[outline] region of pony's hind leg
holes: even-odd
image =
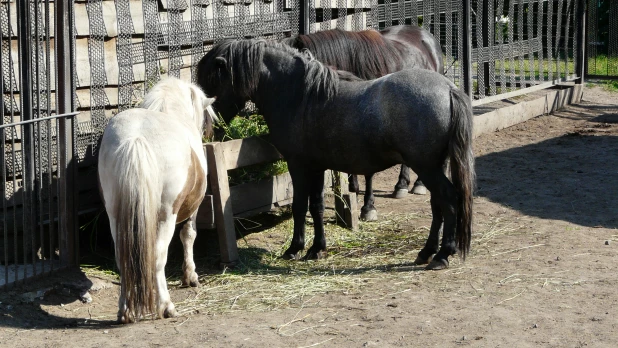
[[[348,184],[349,192],[353,192],[357,194],[358,194],[360,190],[358,181],[358,177],[359,176],[350,174],[349,176],[348,174],[348,179],[349,183]]]
[[[378,218],[377,210],[374,205],[375,198],[373,194],[372,183],[373,174],[365,176],[366,183],[366,187],[364,199],[364,204],[362,208],[361,207],[361,212],[360,216],[362,220],[369,221],[376,221]]]
[[[120,291],[120,294],[118,302],[118,306],[117,319],[119,323],[126,324],[134,322],[133,316],[129,313],[125,295],[124,291]],[[110,229],[113,241],[116,249],[117,236],[116,225],[116,219],[110,214],[108,214],[110,223]],[[117,252],[115,252],[115,257],[117,266],[120,271],[121,265],[119,256]],[[121,287],[122,285],[122,279],[123,275],[120,273],[121,281]]]
[[[394,190],[393,197],[399,199],[406,197],[409,194],[408,189],[410,182],[410,171],[408,166],[402,164],[400,170],[399,178]]]
[[[442,212],[438,200],[437,195],[432,194],[430,201],[432,213],[432,222],[428,238],[425,245],[418,254],[417,259],[413,262],[417,265],[422,265],[427,264],[430,262],[433,255],[438,252],[441,231],[443,220]]]
[[[158,303],[157,308],[159,317],[166,318],[170,318],[177,315],[174,304],[172,303],[167,286],[167,283],[165,275],[165,266],[167,261],[167,257],[169,245],[173,236],[176,222],[176,214],[165,214],[167,217],[159,222],[158,233],[156,244],[156,283],[158,299]]]
[[[184,251],[184,258],[182,267],[183,271],[182,286],[188,286],[195,287],[199,286],[198,276],[195,270],[195,265],[193,255],[193,247],[196,236],[196,231],[195,224],[197,213],[196,211],[184,224],[180,232],[180,238],[182,242]]]
[[[427,190],[425,186],[421,180],[419,179],[417,179],[414,183],[412,190],[413,195],[414,194],[421,195],[425,195],[427,192]]]
[[[439,236],[439,228],[443,221],[443,236],[441,246],[438,252],[434,255],[432,260],[426,268],[429,270],[438,270],[447,268],[449,264],[448,257],[457,252],[455,236],[457,195],[454,186],[447,178],[442,170],[438,170],[426,173],[421,177],[431,194],[431,201],[433,217],[430,233],[430,239],[428,239],[426,247],[419,253],[419,257],[426,258],[428,253],[434,252]]]

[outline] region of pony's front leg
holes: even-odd
[[[180,232],[180,238],[182,242],[184,250],[183,271],[182,286],[188,286],[195,287],[199,286],[198,276],[195,270],[195,265],[193,255],[193,247],[196,236],[196,227],[195,227],[197,212],[195,212],[184,224]]]
[[[288,166],[292,180],[293,188],[294,192],[292,205],[292,209],[294,224],[294,228],[293,237],[289,248],[283,253],[282,258],[290,260],[291,259],[300,259],[300,252],[305,248],[305,218],[308,207],[309,184],[308,175],[304,172],[303,168],[298,166],[294,162],[288,161]]]
[[[167,261],[167,257],[169,245],[173,236],[176,222],[176,214],[165,214],[167,216],[159,222],[158,233],[156,244],[156,283],[158,299],[158,303],[157,307],[158,311],[158,316],[164,318],[170,318],[177,315],[174,304],[172,303],[167,286],[167,283],[165,275],[165,266]]]
[[[326,243],[323,218],[324,214],[324,197],[323,193],[324,187],[324,171],[321,171],[310,176],[309,191],[309,210],[314,222],[314,241],[304,258],[306,260],[321,259],[326,257]]]
[[[370,175],[365,175],[366,185],[364,200],[364,204],[361,210],[360,219],[367,221],[376,221],[378,218],[377,210],[374,205],[375,198],[373,194],[372,183],[373,174]]]

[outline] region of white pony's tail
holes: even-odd
[[[157,161],[151,148],[145,138],[138,136],[126,140],[118,147],[114,155],[114,170],[117,180],[118,187],[114,197],[114,202],[116,222],[116,253],[121,275],[121,298],[125,298],[127,308],[126,313],[120,313],[120,320],[124,322],[139,321],[141,316],[151,313],[156,313],[156,298],[154,288],[156,284],[156,247],[159,201],[161,194],[156,173],[159,171]]]

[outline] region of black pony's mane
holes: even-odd
[[[329,99],[337,93],[339,82],[339,76],[338,72],[314,59],[310,52],[298,50],[282,43],[254,39],[250,40],[229,40],[215,45],[206,56],[223,57],[227,62],[227,68],[232,77],[232,82],[235,92],[245,97],[249,97],[257,89],[260,77],[260,71],[266,50],[273,50],[293,59],[299,59],[305,64],[304,81],[305,94]],[[290,85],[299,81],[289,81]]]
[[[327,65],[335,66],[342,70],[349,71],[365,80],[374,79],[399,70],[403,67],[404,61],[402,54],[389,39],[385,39],[378,31],[368,30],[356,32],[333,29],[305,35],[300,35],[295,38],[283,40],[289,45],[300,50],[307,49],[313,53],[317,59]]]

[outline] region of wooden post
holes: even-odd
[[[356,198],[356,193],[349,193],[346,177],[348,175],[340,172],[332,171],[333,179],[332,181],[333,185],[333,191],[335,198],[335,203],[336,219],[337,223],[352,230],[357,230],[358,226],[358,212]]]
[[[221,257],[221,267],[233,267],[238,260],[238,253],[233,216],[232,202],[230,198],[230,192],[224,154],[220,143],[206,143],[206,154],[209,167],[210,184],[212,189],[213,197],[213,207],[218,235]]]

